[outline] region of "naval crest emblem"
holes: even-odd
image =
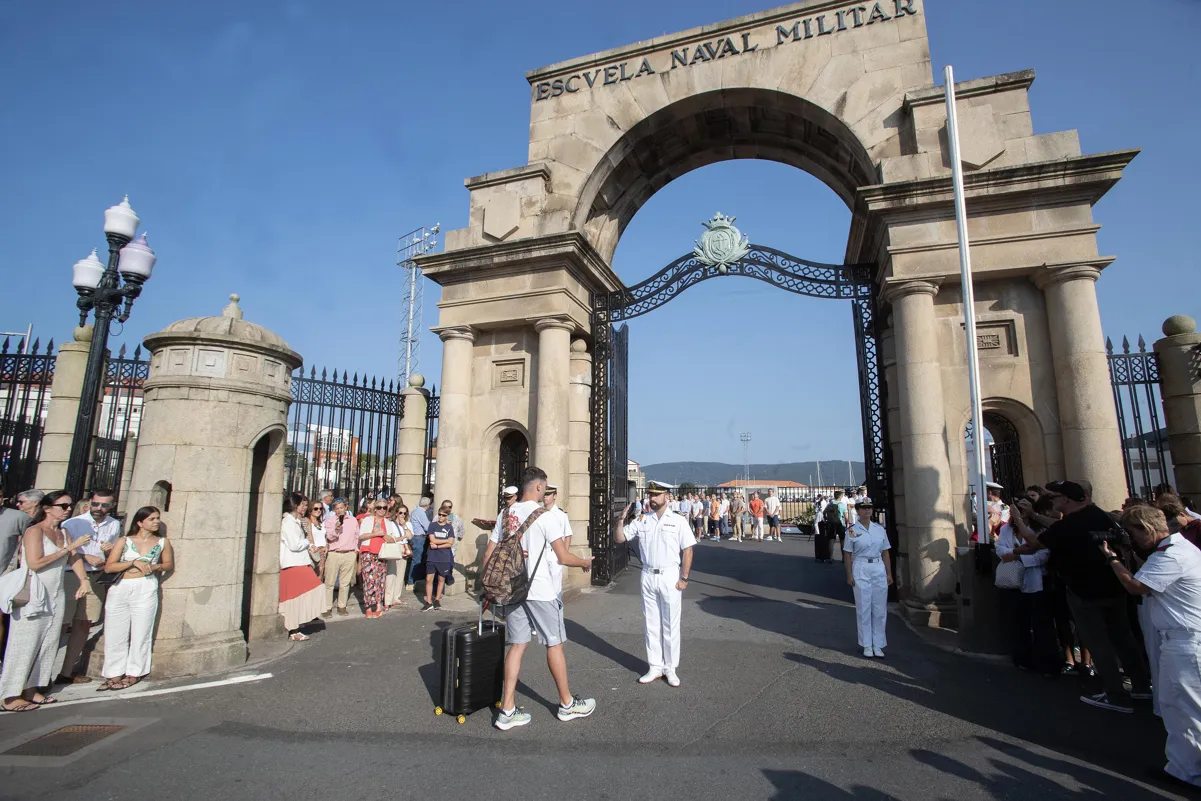
[[[749,239],[740,232],[733,224],[736,218],[728,217],[719,212],[711,220],[702,223],[707,229],[696,244],[694,254],[700,263],[717,268],[722,273],[726,273],[730,265],[739,262],[749,251]]]

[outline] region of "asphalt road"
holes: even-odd
[[[342,619],[255,671],[271,671],[272,679],[135,700],[114,700],[0,716],[0,751],[28,732],[112,719],[132,728],[55,767],[11,767],[0,754],[0,799],[118,799],[155,797],[181,801],[226,799],[552,799],[732,798],[749,799],[1144,799],[1181,797],[1176,790],[1145,778],[1145,768],[1162,765],[1163,730],[1147,707],[1131,717],[1087,707],[1076,700],[1084,688],[1076,679],[1046,679],[939,650],[890,616],[888,658],[867,661],[855,646],[853,607],[840,565],[816,565],[809,543],[793,539],[781,544],[700,544],[685,601],[682,688],[635,683],[645,668],[636,570],[608,590],[584,593],[567,602],[568,661],[573,693],[597,698],[593,717],[563,724],[554,718],[555,690],[538,645],[528,650],[518,701],[534,716],[530,726],[503,733],[492,728],[488,711],[470,716],[465,724],[433,715],[441,629],[474,617],[466,612],[393,612],[378,620]]]

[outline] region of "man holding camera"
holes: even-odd
[[[1050,482],[1046,487],[1054,509],[1063,516],[1038,536],[1038,541],[1050,551],[1052,564],[1066,584],[1068,602],[1082,640],[1091,652],[1094,664],[1104,683],[1104,692],[1081,696],[1082,702],[1104,709],[1128,713],[1133,711],[1129,702],[1123,699],[1124,692],[1120,667],[1132,683],[1131,700],[1150,700],[1151,694],[1149,673],[1130,626],[1127,595],[1099,547],[1105,543],[1117,551],[1123,536],[1106,513],[1087,501],[1087,493],[1080,483],[1069,481]]]

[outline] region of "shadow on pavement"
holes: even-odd
[[[868,799],[872,801],[897,801],[897,797],[878,790],[860,785],[849,791],[840,788],[826,781],[801,771],[790,770],[766,769],[762,773],[773,785],[776,792],[772,797],[772,801],[796,801],[796,799]]]

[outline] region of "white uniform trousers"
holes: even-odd
[[[158,581],[156,577],[124,578],[108,591],[105,606],[104,633],[104,662],[101,674],[107,679],[125,675],[139,677],[149,674],[151,667],[153,629],[158,610]]]
[[[861,557],[855,557],[852,566],[852,576],[855,582],[853,589],[857,615],[858,633],[858,641],[861,648],[883,648],[887,645],[885,631],[887,611],[887,596],[888,590],[886,573],[882,559],[878,558],[871,562]]]
[[[1158,682],[1155,689],[1161,715],[1167,734],[1165,753],[1167,761],[1166,771],[1175,777],[1201,787],[1201,634],[1168,632],[1162,632],[1159,656]]]
[[[648,569],[642,570],[641,585],[645,623],[645,640],[648,664],[652,670],[676,669],[679,665],[680,649],[680,628],[682,592],[675,587],[679,577],[679,566],[671,566],[657,574]]]
[[[1145,647],[1148,658],[1150,676],[1152,684],[1153,704],[1153,711],[1155,715],[1162,717],[1160,707],[1160,694],[1158,673],[1159,667],[1160,633],[1154,628],[1151,618],[1152,608],[1157,601],[1152,595],[1142,596],[1141,604],[1137,607],[1139,624],[1142,631]]]

